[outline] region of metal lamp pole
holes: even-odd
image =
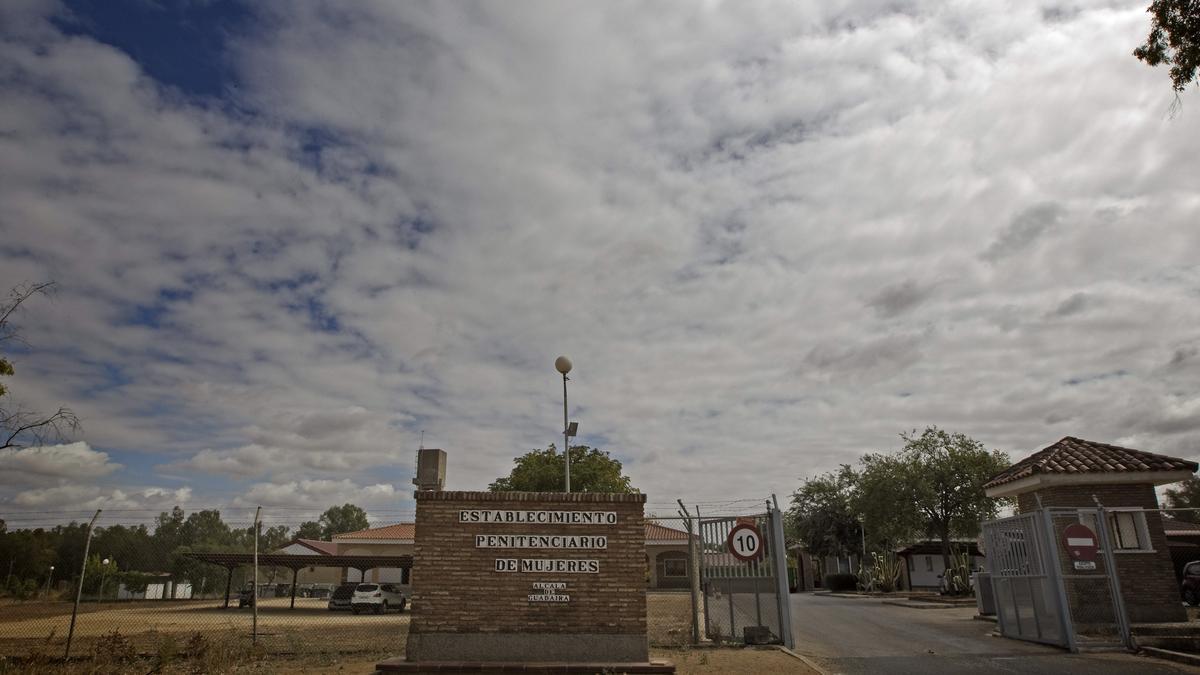
[[[568,416],[567,389],[568,374],[572,368],[572,363],[566,356],[559,356],[555,362],[556,370],[562,374],[563,380],[564,416],[564,454],[565,476],[565,492],[571,492],[570,479],[569,433],[570,435]]]

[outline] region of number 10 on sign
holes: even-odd
[[[740,560],[749,562],[760,558],[763,553],[763,542],[761,534],[754,525],[747,523],[740,523],[731,530],[726,541],[727,549],[732,555]]]

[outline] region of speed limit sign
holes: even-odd
[[[731,529],[726,542],[727,550],[735,557],[742,561],[749,562],[760,558],[763,553],[763,539],[757,528],[753,524],[742,522]]]

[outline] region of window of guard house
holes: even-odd
[[[686,557],[670,557],[662,559],[662,576],[667,577],[687,577],[687,561]]]
[[[1109,515],[1110,524],[1115,537],[1114,548],[1122,550],[1136,550],[1144,548],[1140,539],[1140,534],[1137,519],[1141,514],[1126,512],[1114,512]]]
[[[1145,515],[1138,511],[1109,511],[1108,515],[1109,531],[1109,537],[1112,542],[1114,551],[1150,551]],[[1081,523],[1096,531],[1096,511],[1081,511],[1079,519]]]

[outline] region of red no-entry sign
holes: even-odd
[[[1066,548],[1073,561],[1082,561],[1086,562],[1095,561],[1098,551],[1098,541],[1094,532],[1085,525],[1076,523],[1067,526],[1063,531],[1063,540]]]

